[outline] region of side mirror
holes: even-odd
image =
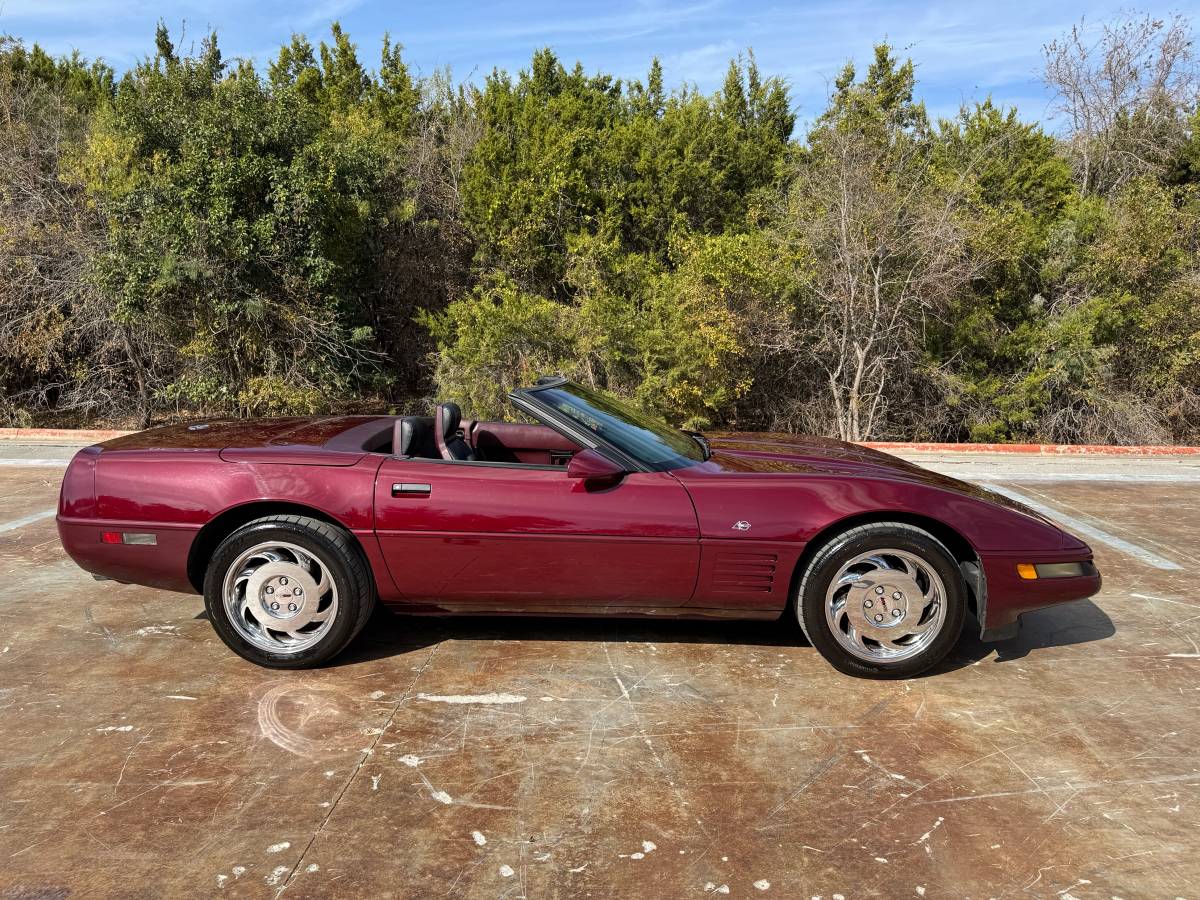
[[[573,455],[567,466],[566,477],[582,481],[587,489],[607,487],[617,483],[625,476],[626,470],[594,449],[583,449]]]

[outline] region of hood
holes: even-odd
[[[953,492],[1009,508],[1043,522],[1057,526],[1041,514],[1012,499],[967,482],[926,469],[914,463],[874,449],[820,436],[767,433],[739,433],[724,432],[706,434],[713,456],[702,466],[711,472],[758,474],[832,475],[846,477],[866,477],[910,481]]]
[[[768,433],[743,433],[721,432],[705,434],[713,452],[712,461],[728,471],[753,472],[816,472],[843,473],[848,470],[879,469],[894,473],[920,477],[935,474],[902,459],[873,449],[821,436]]]

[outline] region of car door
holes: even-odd
[[[434,603],[446,609],[530,610],[680,606],[693,594],[699,562],[699,534],[694,508],[683,486],[668,472],[629,472],[617,485],[596,491],[568,476],[564,466],[436,460],[392,457],[380,466],[375,487],[375,522],[379,542],[397,589],[412,603]]]

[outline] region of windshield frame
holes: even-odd
[[[580,422],[556,409],[538,395],[545,391],[551,389],[577,387],[586,393],[591,390],[562,376],[542,378],[533,386],[512,391],[508,397],[514,405],[583,446],[599,451],[625,466],[631,471],[645,472],[670,471],[701,464],[710,456],[702,439],[650,416],[661,428],[675,432],[688,441],[695,443],[701,452],[701,459],[696,459],[680,455],[669,461],[653,461],[642,459]]]

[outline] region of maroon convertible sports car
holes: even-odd
[[[436,416],[300,418],[211,421],[152,429],[80,450],[65,473],[57,520],[64,548],[80,566],[99,577],[204,595],[209,616],[220,638],[236,653],[261,665],[288,669],[318,665],[341,651],[363,627],[377,599],[395,610],[416,613],[493,613],[764,618],[795,617],[815,648],[843,673],[884,678],[912,675],[941,660],[958,639],[969,612],[986,640],[1013,636],[1022,612],[1095,594],[1101,585],[1089,547],[1039,514],[1000,496],[869,449],[825,439],[774,434],[693,434],[677,430],[594,390],[555,376],[509,395],[520,414],[541,424],[462,420],[456,404],[440,404]]]

